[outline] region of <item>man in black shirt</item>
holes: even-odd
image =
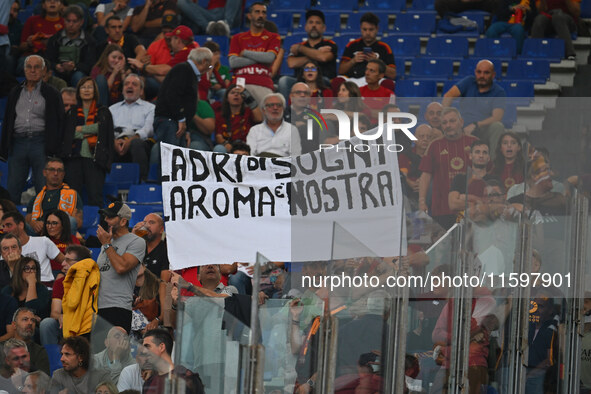
[[[146,253],[142,264],[157,277],[161,279],[159,289],[160,305],[164,306],[167,292],[166,286],[172,276],[169,270],[169,262],[167,254],[167,247],[166,242],[163,238],[164,228],[164,220],[157,214],[151,213],[146,216],[142,222],[138,222],[131,232],[145,239],[146,243]],[[157,328],[160,324],[164,322],[164,311],[166,308],[162,307],[160,314],[153,322],[150,322],[147,329]]]
[[[110,16],[105,23],[105,31],[108,36],[106,40],[97,44],[96,58],[98,59],[108,44],[116,44],[121,47],[126,58],[142,58],[146,53],[146,48],[142,45],[140,43],[136,36],[130,33],[124,33],[123,27],[123,23],[119,17],[115,16]]]
[[[385,78],[392,80],[396,77],[396,68],[393,53],[389,45],[377,39],[379,19],[374,13],[365,13],[360,20],[361,38],[349,42],[344,50],[339,67],[338,73],[351,79],[360,86],[365,86],[365,70],[369,60],[374,59],[381,59],[386,65]],[[331,84],[335,93],[343,79],[335,78]],[[394,90],[393,82],[384,87]],[[338,85],[334,84],[336,80]]]
[[[487,167],[490,161],[489,147],[486,143],[480,140],[476,140],[471,144],[469,158],[471,162],[471,166],[467,174],[458,174],[453,178],[448,197],[449,209],[457,213],[463,211],[466,207],[477,203],[484,195],[485,182],[495,177],[487,174]]]
[[[336,77],[336,69],[337,47],[336,43],[331,40],[324,39],[323,35],[326,29],[324,12],[317,10],[308,10],[305,16],[306,20],[305,29],[308,39],[299,43],[294,44],[290,47],[287,62],[288,66],[295,70],[295,77],[289,76],[282,76],[279,81],[279,91],[287,99],[292,86],[296,82],[296,78],[300,76],[302,72],[302,67],[308,62],[312,60],[317,62],[322,76],[328,81]]]
[[[191,50],[186,62],[175,65],[167,74],[160,88],[155,108],[154,137],[158,143],[153,146],[151,154],[151,164],[160,163],[160,141],[179,146],[188,146],[190,142],[190,134],[187,130],[187,123],[192,121],[197,107],[198,89],[198,83],[202,75],[211,69],[212,53],[208,48],[201,47]]]

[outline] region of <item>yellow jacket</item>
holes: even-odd
[[[64,290],[64,295],[62,300],[63,316],[63,337],[75,336],[91,332],[94,314],[97,312],[98,298],[98,292],[100,280],[100,272],[97,263],[91,259],[86,259],[76,263],[69,269],[63,282]]]

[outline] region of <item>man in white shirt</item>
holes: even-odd
[[[261,104],[264,120],[261,124],[256,125],[251,128],[247,136],[247,143],[251,148],[251,154],[257,156],[275,157],[296,156],[301,154],[301,143],[298,131],[295,126],[283,120],[283,115],[286,105],[284,97],[278,93],[271,93],[264,97]]]
[[[117,156],[115,161],[120,162],[134,162],[139,164],[140,168],[140,175],[143,180],[147,178],[149,167],[149,155],[153,142],[149,140],[153,135],[154,112],[155,106],[151,103],[145,101],[139,98],[143,94],[144,84],[140,77],[136,74],[130,74],[123,80],[123,92],[124,100],[110,106],[109,109],[111,112],[115,129],[115,139],[114,146]]]
[[[44,236],[38,237],[30,237],[25,230],[25,221],[23,216],[18,212],[6,212],[2,218],[2,226],[5,233],[10,233],[16,236],[20,242],[22,249],[22,256],[30,257],[40,262],[41,270],[41,282],[46,285],[52,285],[54,278],[51,268],[50,260],[55,260],[61,264],[65,257],[59,250],[55,244],[48,238]]]

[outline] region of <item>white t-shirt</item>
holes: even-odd
[[[141,376],[141,370],[138,364],[133,364],[123,368],[119,376],[119,379],[117,384],[117,388],[119,392],[126,390],[133,390],[142,391],[144,382]]]
[[[252,127],[247,136],[247,143],[251,148],[251,155],[258,155],[264,152],[276,154],[283,157],[292,156],[297,156],[301,154],[301,145],[299,133],[296,127],[287,122],[283,121],[280,127],[274,132],[269,128],[266,121]]]
[[[54,280],[54,277],[52,272],[50,260],[55,259],[60,252],[56,245],[47,237],[43,236],[38,237],[30,237],[28,242],[22,246],[22,256],[31,257],[40,263],[41,271],[41,281],[46,282],[50,282]]]

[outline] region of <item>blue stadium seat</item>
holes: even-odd
[[[18,19],[24,24],[28,18],[32,16],[34,12],[34,7],[30,6],[27,6],[29,7],[20,10],[18,15]]]
[[[447,58],[464,58],[468,56],[468,50],[469,46],[468,39],[464,37],[442,36],[444,37],[433,37],[429,39],[426,49],[426,56],[430,57]]]
[[[505,79],[510,80],[527,80],[536,83],[544,83],[550,78],[550,65],[548,61],[543,59],[533,60],[525,60],[517,59],[508,63],[508,67]]]
[[[347,20],[345,29],[341,32],[353,33],[360,37],[360,20],[364,12],[360,12],[354,13],[349,14]],[[380,23],[378,26],[378,35],[381,36],[385,25],[387,28],[387,18],[381,18]]]
[[[213,41],[217,43],[220,47],[221,56],[222,58],[227,57],[229,50],[229,45],[230,41],[228,37],[222,36],[195,35],[194,40],[202,46],[205,42],[209,41]]]
[[[474,50],[474,57],[477,57],[489,59],[498,59],[504,61],[508,61],[516,57],[516,43],[514,38],[509,37],[507,38],[481,38],[476,42]]]
[[[386,12],[389,13],[403,11],[406,7],[406,0],[365,0],[359,12],[373,12],[377,14]],[[380,18],[381,22],[386,22],[381,18]]]
[[[97,261],[101,249],[99,248],[89,248],[91,252],[93,261],[94,260]],[[96,231],[95,234],[96,236]]]
[[[293,69],[288,66],[286,58],[284,58],[280,68],[280,75],[283,76],[293,76],[294,74],[294,69]]]
[[[444,94],[456,84],[460,81],[456,79],[451,79],[453,80],[446,81],[444,82],[442,92]]]
[[[404,79],[406,75],[406,68],[405,59],[401,57],[395,57],[396,73],[396,80]]]
[[[512,128],[517,119],[517,105],[525,105],[526,103],[513,102],[511,99],[508,99],[505,106],[505,110],[504,115],[502,121],[503,125],[507,128]]]
[[[519,98],[534,98],[534,83],[529,81],[499,81],[498,83],[503,87],[508,97]]]
[[[483,33],[484,27],[484,15],[487,13],[468,11],[457,15],[460,17],[466,18],[471,20],[477,23],[478,27],[473,30],[462,30],[452,33],[448,33],[440,29],[439,24],[438,24],[437,35],[447,36],[451,35],[455,36],[472,37],[479,37],[479,35]],[[439,23],[442,23],[441,20]]]
[[[284,35],[291,31],[293,24],[293,13],[289,11],[274,11],[269,13],[268,14],[267,19],[275,23],[278,29],[279,35]]]
[[[478,62],[484,58],[477,57],[471,57],[466,59],[462,59],[457,76],[461,78],[469,75],[472,76],[475,74],[475,69]],[[502,73],[502,62],[498,59],[489,59],[493,63],[497,79],[501,79]]]
[[[412,80],[407,79],[396,82],[395,92],[397,96],[402,98],[411,97],[435,97],[437,93],[437,86],[435,81],[416,80]]]
[[[63,367],[61,360],[61,346],[57,344],[47,344],[43,346],[47,354],[49,360],[50,368],[50,377],[54,371]]]
[[[127,200],[129,203],[140,204],[155,204],[162,203],[162,189],[161,185],[149,184],[139,184],[137,185],[131,185],[129,191]]]
[[[337,37],[334,37],[333,40],[337,45],[339,54],[343,55],[342,54],[346,46],[350,41],[359,37],[359,32],[355,35],[351,34],[345,34],[341,33],[341,35]]]
[[[394,24],[394,32],[397,34],[410,35],[429,36],[435,29],[435,14],[415,13],[406,13],[402,14],[398,14]]]
[[[410,74],[414,79],[426,79],[438,81],[442,81],[450,78],[453,74],[453,63],[452,59],[419,58],[413,60],[411,67]]]
[[[564,41],[560,39],[545,39],[529,38],[524,41],[524,45],[522,51],[521,59],[538,59],[543,58],[555,62],[559,62],[564,56]]]
[[[355,11],[359,9],[359,4],[358,0],[340,0],[336,1],[332,0],[317,0],[314,8],[322,9],[323,11],[328,10],[350,11]]]
[[[90,228],[99,224],[100,217],[99,212],[99,207],[86,205],[83,208],[83,222],[81,228],[78,230],[82,233],[86,233],[86,230]]]
[[[397,35],[387,37],[382,40],[390,46],[394,54],[395,60],[399,59],[414,58],[420,55],[421,46],[420,37],[416,36],[401,36]]]
[[[269,4],[268,9],[268,13],[272,11],[286,11],[288,10],[301,12],[303,9],[306,10],[310,8],[310,0],[272,0]]]
[[[130,222],[130,227],[132,227],[139,222],[144,220],[145,216],[151,213],[155,213],[162,214],[163,210],[162,204],[139,205],[137,204],[128,204],[132,212],[132,216]]]
[[[304,32],[304,34],[293,34],[289,36],[286,36],[284,40],[283,41],[282,46],[285,50],[287,54],[288,53],[291,46],[291,45],[299,43],[303,41],[307,38],[307,36]]]
[[[136,163],[113,163],[111,167],[111,172],[107,175],[105,180],[105,184],[112,184],[116,185],[120,189],[129,189],[130,185],[139,183],[139,165]]]
[[[413,12],[422,11],[431,11],[435,9],[434,4],[434,0],[413,0],[412,3],[412,10]]]
[[[27,206],[25,205],[18,205],[16,206],[18,211],[19,212],[24,216],[26,216],[27,212]]]

